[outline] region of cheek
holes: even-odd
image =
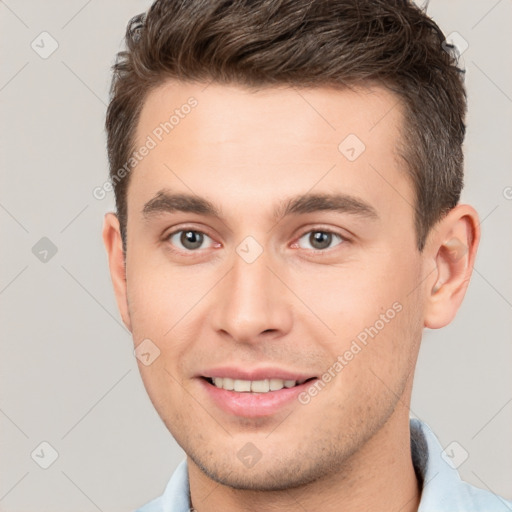
[[[200,301],[208,288],[209,278],[204,273],[193,271],[191,267],[179,267],[173,268],[164,257],[152,258],[134,253],[127,263],[127,293],[134,335],[150,337],[162,338],[183,318],[189,314],[196,303]]]
[[[330,416],[324,419],[349,430],[359,428],[363,430],[374,427],[370,424],[388,416],[395,408],[400,399],[404,399],[410,385],[421,332],[415,334],[411,326],[418,325],[414,310],[403,304],[403,308],[391,309],[387,316],[388,324],[384,320],[369,322],[360,330],[359,325],[351,327],[353,335],[344,336],[328,347],[331,362],[324,372],[330,374],[325,394],[321,391],[316,405],[318,412]],[[368,425],[358,424],[365,421]],[[341,330],[344,326],[339,324]]]
[[[343,380],[357,381],[362,385],[377,378],[370,371],[392,383],[410,371],[412,363],[415,359],[422,330],[422,309],[419,282],[419,267],[412,257],[408,263],[390,255],[386,257],[375,258],[373,265],[354,265],[346,269],[331,269],[331,275],[317,275],[315,279],[308,280],[301,293],[308,298],[310,306],[335,334],[327,337],[316,335],[317,343],[321,344],[329,356],[333,365],[341,355],[343,370],[335,373],[344,374]]]
[[[299,296],[304,298],[305,304],[336,333],[335,338],[349,338],[380,320],[380,316],[390,310],[388,316],[394,318],[395,310],[410,300],[408,296],[418,282],[415,267],[390,256],[379,255],[343,266],[328,266],[315,268],[309,274],[305,272],[295,276],[293,286]]]

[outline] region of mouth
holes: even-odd
[[[269,393],[279,391],[285,388],[288,389],[296,387],[316,379],[315,377],[299,380],[286,380],[278,378],[271,378],[260,380],[251,380],[235,379],[228,377],[202,377],[205,381],[219,389],[223,389],[229,391],[233,391],[239,393]]]
[[[205,400],[231,417],[258,418],[271,418],[285,413],[291,407],[302,407],[299,397],[313,382],[317,381],[318,377],[308,377],[296,375],[281,375],[281,377],[298,377],[297,379],[272,377],[265,371],[267,379],[259,375],[254,379],[240,379],[240,374],[228,377],[219,372],[214,376],[200,376],[198,381],[201,385],[202,392]]]

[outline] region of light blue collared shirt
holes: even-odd
[[[512,503],[491,492],[483,490],[462,481],[455,467],[457,461],[451,462],[450,457],[454,458],[460,456],[454,449],[447,450],[443,457],[443,449],[436,437],[427,425],[415,419],[410,419],[412,457],[415,470],[417,474],[423,481],[422,493],[418,512],[512,512]],[[187,463],[184,459],[176,469],[165,489],[163,495],[140,508],[135,512],[189,512],[190,508]]]

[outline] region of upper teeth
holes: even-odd
[[[221,388],[228,390],[233,390],[239,392],[250,392],[265,393],[271,391],[276,391],[285,387],[290,388],[298,384],[299,382],[294,380],[268,379],[255,381],[226,378],[217,377],[212,379],[215,386]]]

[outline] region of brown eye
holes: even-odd
[[[319,250],[323,250],[331,248],[333,241],[339,240],[339,242],[334,245],[338,245],[344,240],[340,235],[327,231],[317,230],[315,231],[311,231],[305,234],[299,239],[298,243],[299,247],[308,249]],[[309,244],[309,247],[303,244]]]
[[[180,230],[173,233],[168,238],[171,243],[179,248],[184,250],[191,251],[199,249],[203,244],[206,240],[210,242],[210,246],[212,241],[207,235],[198,231],[190,230]]]

